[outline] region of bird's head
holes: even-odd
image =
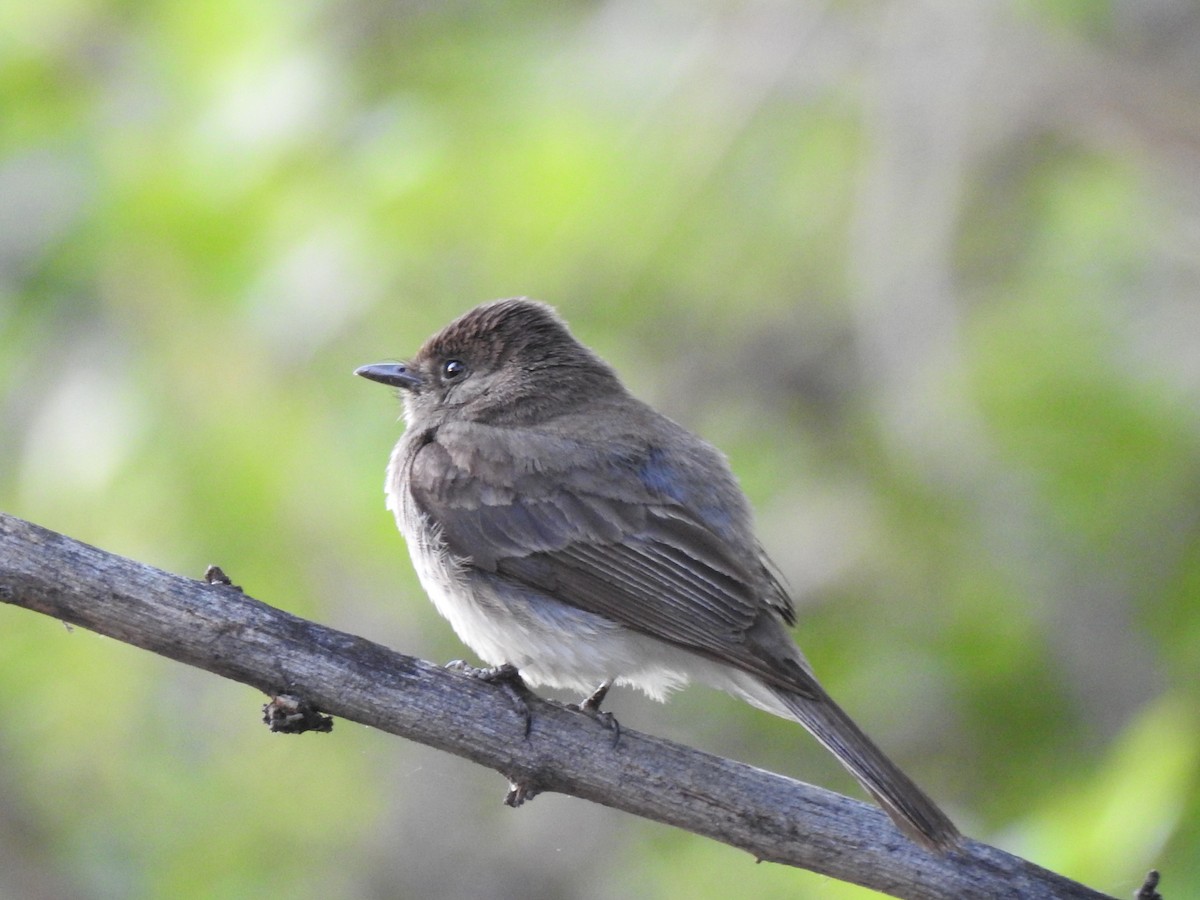
[[[610,367],[574,338],[559,315],[548,305],[521,297],[485,303],[467,312],[429,339],[409,362],[372,364],[355,370],[362,377],[399,388],[409,426],[431,426],[453,419],[505,425],[531,424],[563,414],[592,399],[623,389]]]

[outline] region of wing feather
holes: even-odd
[[[764,616],[788,618],[791,604],[751,538],[749,553],[739,554],[728,535],[702,519],[682,498],[712,494],[712,485],[688,483],[686,465],[675,466],[661,449],[644,447],[641,458],[626,442],[617,453],[591,447],[580,474],[537,464],[536,443],[526,435],[525,456],[504,461],[502,440],[490,441],[485,464],[464,445],[464,433],[447,429],[417,449],[410,471],[409,488],[417,505],[437,524],[452,553],[470,563],[569,604],[660,639],[735,664],[775,682],[789,682],[758,647],[748,646],[748,636]],[[653,462],[653,478],[639,477],[647,468]],[[475,442],[488,438],[475,433]]]

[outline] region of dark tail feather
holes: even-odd
[[[875,799],[904,833],[920,844],[934,851],[947,852],[960,843],[961,835],[949,819],[861,730],[837,704],[822,691],[815,700],[781,690],[775,690],[776,695],[798,720],[832,753]]]

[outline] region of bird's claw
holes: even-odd
[[[621,729],[618,721],[612,713],[600,710],[601,705],[613,683],[613,679],[608,679],[600,684],[593,693],[577,704],[569,704],[567,708],[583,713],[594,719],[613,732],[612,746],[616,747],[620,743]]]
[[[447,663],[445,668],[474,679],[499,686],[517,713],[524,720],[524,736],[528,738],[532,725],[532,715],[525,698],[531,692],[521,677],[516,666],[509,663],[483,668],[473,666],[460,659]]]

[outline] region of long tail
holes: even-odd
[[[823,691],[814,699],[775,688],[772,692],[794,717],[802,724],[830,751],[876,800],[903,832],[925,847],[940,852],[947,852],[961,841],[960,833],[950,820],[862,731],[846,713]]]

